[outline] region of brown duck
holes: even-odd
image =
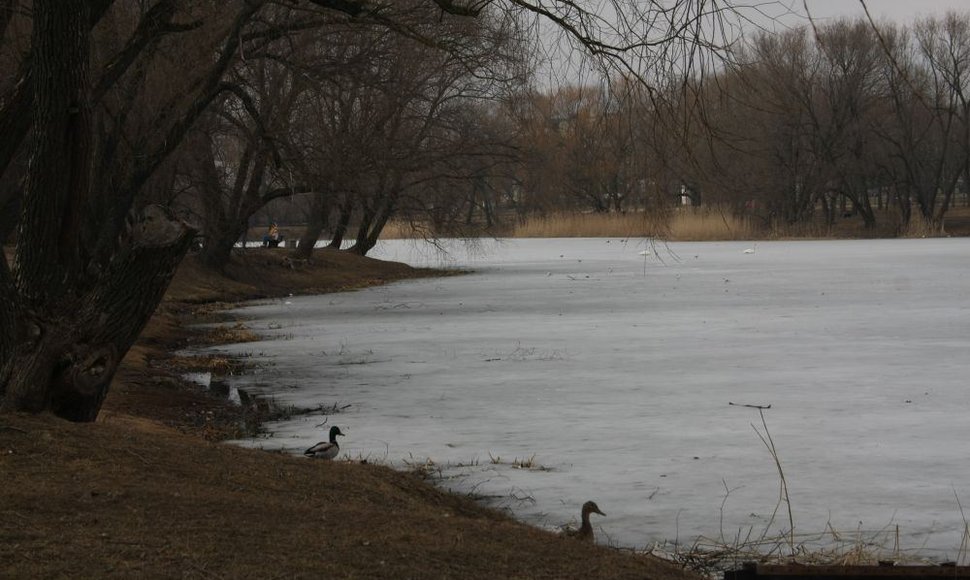
[[[590,522],[590,514],[595,513],[603,516],[607,516],[598,507],[596,503],[592,501],[588,501],[583,504],[581,514],[581,526],[577,529],[567,529],[564,533],[565,536],[591,542],[594,540],[594,536],[593,529]]]

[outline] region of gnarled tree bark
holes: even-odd
[[[193,230],[157,205],[143,208],[125,229],[115,230],[114,251],[102,267],[94,263],[83,243],[85,228],[104,226],[89,214],[92,177],[92,128],[88,68],[92,12],[98,5],[87,0],[35,0],[33,7],[31,86],[33,136],[30,141],[30,160],[22,201],[23,206],[13,270],[0,266],[0,411],[50,412],[74,421],[94,421],[120,361],[157,306],[191,240]]]
[[[129,236],[108,269],[99,276],[98,284],[89,292],[57,303],[38,304],[38,308],[27,308],[27,301],[17,300],[14,287],[0,283],[3,308],[0,315],[5,327],[16,328],[16,334],[4,333],[0,342],[0,354],[5,364],[0,372],[0,409],[33,412],[49,410],[58,416],[75,421],[92,421],[96,418],[118,365],[153,313],[190,244],[194,231],[184,223],[173,219],[166,209],[156,206],[148,206],[134,225]]]

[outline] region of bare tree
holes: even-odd
[[[490,20],[440,24],[430,38],[461,36],[463,44],[454,43],[447,51],[410,38],[388,35],[386,31],[354,31],[353,64],[327,73],[324,78],[308,70],[316,85],[304,110],[306,133],[304,168],[310,181],[322,184],[308,228],[301,240],[298,254],[307,257],[329,218],[337,216],[330,247],[339,247],[353,221],[356,231],[350,251],[364,255],[374,246],[387,223],[398,216],[413,224],[422,214],[426,223],[442,224],[443,209],[460,203],[460,179],[475,180],[461,161],[470,157],[482,159],[485,145],[472,146],[473,139],[461,130],[467,118],[462,112],[496,96],[497,88],[516,79],[516,56],[511,55],[508,31],[495,31]],[[435,182],[448,182],[453,195],[450,201],[437,194],[432,205],[423,199],[437,189]],[[358,62],[366,56],[367,66]],[[435,215],[426,212],[433,207]]]
[[[203,244],[200,255],[203,265],[220,270],[229,262],[232,248],[246,232],[251,216],[271,201],[309,190],[306,185],[292,182],[292,172],[284,160],[294,107],[306,85],[285,68],[268,59],[253,59],[229,78],[232,93],[220,109],[212,114],[211,123],[200,124],[192,175],[198,188],[197,197],[203,210]]]
[[[225,90],[225,75],[241,58],[244,41],[279,37],[280,29],[263,25],[264,9],[278,3],[267,0],[234,0],[220,4],[201,0],[159,0],[135,4],[104,0],[34,0],[29,13],[30,43],[17,67],[17,79],[6,91],[0,104],[0,172],[7,173],[20,150],[28,156],[13,265],[0,260],[0,410],[49,411],[71,420],[90,421],[96,417],[118,365],[159,302],[194,232],[171,208],[145,201],[144,189],[185,140],[194,125]],[[359,0],[296,0],[290,5],[312,16],[342,14],[460,55],[463,34],[437,37],[430,33],[439,27],[426,17],[431,9],[441,21],[502,13],[510,18],[531,14],[550,19],[590,51],[646,78],[678,62],[686,69],[698,63],[697,47],[719,48],[710,24],[725,20],[731,5],[700,0],[679,0],[672,5],[615,0],[600,14],[574,2],[549,4],[522,0],[424,0],[415,2]],[[113,35],[105,32],[109,10],[118,28]],[[8,49],[10,24],[3,24],[1,41]],[[22,6],[6,0],[0,7]]]
[[[966,176],[970,155],[970,74],[967,69],[970,64],[970,15],[959,16],[951,12],[942,20],[927,20],[917,23],[914,30],[919,52],[924,62],[929,89],[922,102],[928,105],[928,118],[923,130],[932,133],[932,140],[927,151],[925,147],[913,147],[900,153],[912,160],[910,184],[918,207],[925,222],[942,231],[944,216],[951,205],[959,178]],[[905,155],[922,153],[927,154],[922,160]]]

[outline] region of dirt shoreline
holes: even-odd
[[[418,277],[449,274],[333,252],[320,252],[311,264],[284,264],[282,249],[250,252],[223,277],[214,276],[189,259],[181,269],[160,309],[124,362],[97,424],[71,424],[48,416],[0,415],[0,577],[124,577],[449,578],[642,578],[668,580],[697,577],[659,558],[582,543],[516,522],[503,513],[485,508],[470,499],[437,489],[416,475],[353,462],[322,462],[217,443],[259,423],[263,411],[233,404],[178,379],[194,364],[172,353],[222,337],[189,328],[193,322],[210,320],[228,303],[257,298],[338,291]],[[233,370],[233,360],[209,360],[212,369]],[[245,334],[241,326],[228,331]]]

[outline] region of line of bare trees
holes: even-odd
[[[0,411],[50,412],[73,421],[94,420],[119,364],[159,302],[181,259],[202,234],[203,261],[216,269],[224,265],[253,214],[271,200],[299,194],[309,198],[305,252],[327,225],[335,238],[354,239],[353,251],[366,253],[392,215],[445,230],[458,228],[478,211],[492,220],[496,191],[515,197],[522,177],[507,168],[516,157],[518,125],[494,98],[519,86],[532,59],[536,17],[545,20],[601,61],[646,80],[692,65],[697,49],[720,51],[716,21],[734,15],[730,2],[679,0],[668,5],[625,0],[586,4],[491,0],[0,0],[0,240],[10,244],[0,259]]]
[[[730,3],[680,0],[667,4],[615,0],[597,5],[495,0],[0,0],[0,238],[10,245],[0,261],[0,410],[48,411],[73,420],[94,420],[118,365],[153,312],[185,253],[196,246],[205,265],[223,269],[259,212],[278,199],[298,197],[306,225],[296,251],[306,257],[320,241],[366,254],[392,219],[433,235],[461,235],[529,212],[662,210],[685,196],[695,203],[727,203],[775,222],[834,221],[848,212],[871,227],[890,213],[903,227],[915,216],[937,229],[970,180],[970,17],[965,14],[876,30],[864,22],[842,22],[752,38],[739,45],[719,36],[726,18],[744,18]],[[534,19],[543,19],[612,70],[610,85],[537,90],[529,83],[538,40]],[[705,74],[710,53],[728,57],[715,75]]]
[[[180,202],[197,214],[202,228],[201,258],[205,264],[218,269],[228,263],[234,245],[245,235],[254,214],[273,200],[299,195],[306,224],[296,253],[307,258],[324,232],[331,246],[339,248],[345,239],[353,241],[349,250],[363,255],[373,247],[391,217],[422,224],[435,223],[442,232],[455,220],[442,215],[462,200],[456,192],[483,160],[507,156],[508,138],[468,130],[468,121],[488,110],[499,98],[527,80],[523,58],[529,48],[514,20],[493,18],[438,20],[437,14],[416,10],[407,15],[410,29],[433,25],[434,31],[416,39],[383,26],[330,18],[307,29],[288,33],[283,41],[256,44],[225,76],[222,100],[208,111],[190,133],[179,157]],[[279,26],[293,20],[292,10],[278,9],[268,17]],[[434,43],[439,40],[450,43],[446,50]]]
[[[842,21],[823,26],[790,31],[776,36],[760,35],[740,57],[736,68],[722,76],[722,86],[708,98],[718,100],[707,114],[723,141],[712,147],[707,175],[719,174],[717,184],[708,179],[708,190],[736,203],[748,200],[763,208],[769,218],[791,224],[820,217],[828,224],[845,214],[859,217],[868,228],[876,225],[880,209],[885,210],[904,228],[915,215],[938,231],[959,192],[966,194],[970,173],[970,14],[951,13],[940,19],[923,20],[909,26],[884,25],[875,30],[865,21]]]
[[[525,160],[519,172],[515,207],[521,212],[659,210],[682,202],[720,204],[764,219],[767,225],[832,224],[841,219],[856,219],[871,229],[882,219],[902,232],[913,222],[941,232],[947,212],[970,192],[970,13],[952,13],[904,26],[846,20],[748,37],[714,77],[683,77],[681,88],[661,97],[624,82],[615,82],[611,88],[571,87],[536,95],[518,105],[523,130],[519,142]]]

